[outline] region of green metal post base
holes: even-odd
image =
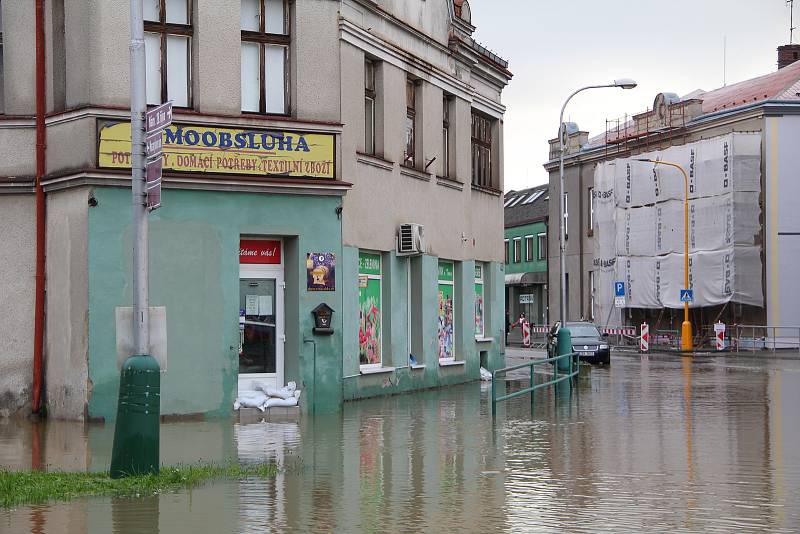
[[[569,329],[563,327],[558,330],[557,336],[556,355],[560,356],[566,354],[571,354],[573,350],[571,339],[571,333]],[[567,373],[571,372],[570,363],[565,357],[564,359],[558,360],[557,365],[559,373]]]
[[[160,369],[157,361],[150,355],[133,355],[124,362],[121,372],[118,407],[113,446],[110,475],[113,479],[133,475],[159,473],[160,403]]]

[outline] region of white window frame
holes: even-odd
[[[259,105],[257,110],[251,108],[245,109],[244,102],[245,81],[243,70],[240,82],[242,87],[241,92],[241,108],[243,113],[275,115],[288,115],[290,111],[290,95],[289,91],[290,75],[290,49],[291,33],[289,21],[289,4],[286,0],[282,0],[283,20],[283,33],[276,33],[268,27],[267,14],[267,4],[265,0],[257,0],[259,4],[259,30],[241,28],[241,41],[240,46],[243,54],[245,46],[257,46],[259,53],[259,72],[258,81]],[[271,84],[270,71],[268,67],[268,50],[275,51],[280,48],[283,53],[283,61],[281,77],[282,92],[280,97],[283,105],[281,109],[270,108],[270,94]]]
[[[358,254],[365,253],[378,255],[380,259],[380,275],[370,274],[363,275],[359,272],[357,277],[365,276],[370,280],[378,280],[380,285],[379,292],[381,299],[379,312],[380,328],[380,362],[371,364],[361,364],[359,359],[359,368],[361,372],[366,371],[380,369],[384,368],[384,322],[383,311],[384,305],[383,284],[382,280],[384,259],[383,255],[380,251],[376,251],[364,249],[360,249]],[[358,333],[356,337],[358,338]]]
[[[511,255],[509,253],[509,248],[510,240],[508,239],[504,239],[504,245],[505,251],[504,255],[505,263],[507,266],[510,262]]]
[[[365,79],[364,88],[365,110],[364,152],[371,155],[375,155],[376,151],[376,101],[377,97],[376,76],[376,61],[366,56],[364,63],[364,71]]]
[[[533,244],[534,244],[533,240],[534,236],[532,235],[524,235],[525,255],[525,261],[530,262],[534,261]]]
[[[485,266],[483,263],[475,262],[475,270],[480,269],[480,276],[475,278],[474,285],[478,285],[482,286],[483,308],[483,320],[481,325],[482,329],[480,333],[475,333],[475,339],[483,339],[485,336],[485,328],[487,305],[486,307],[485,289],[486,291],[484,280]]]
[[[514,237],[513,240],[513,263],[520,263],[522,255],[521,253],[522,243],[522,237]]]
[[[588,229],[593,231],[594,207],[594,187],[589,187],[588,190]]]
[[[542,260],[546,260],[547,236],[546,232],[541,232],[537,234],[537,260],[541,261]],[[546,244],[542,247],[542,243]]]

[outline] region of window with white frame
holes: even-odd
[[[241,101],[242,111],[269,114],[288,114],[288,81],[287,70],[290,39],[286,0],[241,0]]]
[[[416,99],[416,89],[417,85],[414,79],[408,78],[406,82],[406,103],[407,111],[405,127],[405,145],[402,165],[409,167],[415,167],[416,161],[415,155],[416,141],[416,124],[417,120]]]
[[[524,237],[525,245],[525,261],[530,262],[534,260],[534,235],[528,235]]]
[[[438,264],[438,334],[439,360],[455,360],[455,319],[456,315],[455,308],[456,304],[454,292],[454,263],[450,261],[446,261],[440,260]]]
[[[518,237],[513,239],[513,263],[520,263],[521,259],[521,249],[522,243],[520,237]]]
[[[590,187],[588,190],[588,229],[591,230],[593,229],[594,205],[594,187]]]
[[[191,0],[144,0],[144,18],[146,69],[146,103],[156,105],[171,100],[176,107],[191,107],[191,85],[190,81],[191,63],[191,40],[193,34]]]
[[[443,97],[442,107],[443,111],[442,138],[442,177],[450,177],[450,124],[451,126],[450,118],[452,101],[452,97],[445,94]]]
[[[485,310],[484,287],[484,265],[481,263],[475,263],[475,312],[474,316],[475,322],[475,330],[474,334],[476,338],[483,338],[485,334]]]
[[[375,118],[376,96],[375,73],[375,64],[373,60],[367,58],[365,61],[364,75],[365,73],[365,86],[364,90],[365,94],[365,153],[375,155]]]
[[[382,363],[382,263],[380,253],[361,251],[359,255],[358,285],[359,289],[359,330],[358,334],[359,346],[359,362],[362,367],[380,367]]]
[[[509,263],[509,240],[505,238],[504,243],[504,263],[507,264]]]
[[[538,243],[537,258],[539,260],[546,260],[547,256],[547,237],[546,233],[538,233],[537,236]]]

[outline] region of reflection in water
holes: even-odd
[[[161,446],[164,463],[238,460],[242,462],[275,461],[285,467],[276,478],[218,482],[188,491],[130,500],[100,498],[0,511],[0,532],[282,532],[599,532],[639,531],[794,532],[800,523],[800,428],[785,424],[783,410],[800,405],[800,361],[758,361],[739,358],[697,359],[653,356],[615,359],[611,368],[595,368],[572,387],[536,391],[533,409],[527,396],[501,404],[496,420],[491,418],[485,385],[479,384],[346,404],[340,414],[303,418],[300,422],[235,425],[225,421],[163,425]],[[105,426],[52,422],[38,426],[0,421],[0,466],[107,470],[113,433]],[[524,379],[507,384],[510,391],[528,383]]]

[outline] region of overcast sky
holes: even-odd
[[[547,175],[542,166],[548,155],[548,139],[555,137],[558,129],[558,114],[565,98],[573,91],[583,86],[610,82],[615,78],[630,77],[640,85],[634,90],[601,89],[584,92],[574,98],[567,107],[564,119],[575,122],[592,136],[605,131],[605,120],[646,110],[659,92],[673,92],[682,96],[696,89],[710,90],[723,85],[723,40],[727,41],[727,84],[776,71],[777,46],[789,42],[789,9],[784,0],[486,0],[470,0],[476,39],[509,61],[514,77],[502,96],[507,109],[505,117],[505,190],[520,189],[546,183]],[[795,7],[795,24],[799,26],[800,0]],[[795,31],[794,43],[800,42],[800,31]]]

